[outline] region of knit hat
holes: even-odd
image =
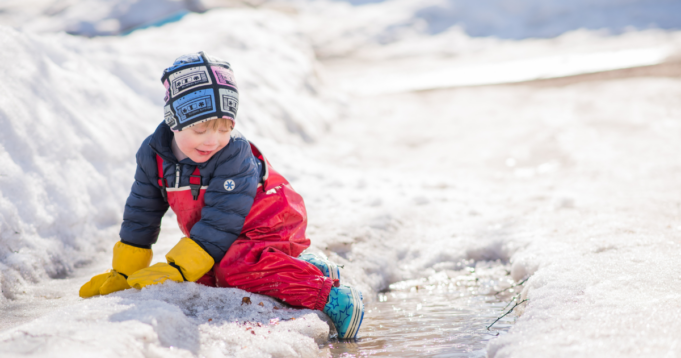
[[[228,118],[235,122],[238,106],[238,91],[230,63],[209,56],[202,52],[198,52],[181,56],[175,60],[172,66],[164,70],[161,80],[166,88],[164,114],[164,119],[173,131],[180,131],[195,124],[218,118]]]

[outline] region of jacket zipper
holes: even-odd
[[[175,175],[176,173],[175,184],[175,188],[179,188],[180,174],[180,164],[176,164],[176,168]]]

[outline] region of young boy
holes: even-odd
[[[126,203],[119,242],[114,245],[112,270],[94,277],[79,290],[82,298],[108,294],[133,287],[137,289],[171,280],[179,282],[188,281],[222,287],[235,287],[251,292],[275,297],[293,306],[325,311],[334,323],[341,339],[355,338],[364,315],[361,292],[351,287],[340,286],[337,266],[314,255],[300,255],[311,243],[305,236],[306,213],[303,201],[286,180],[274,170],[257,148],[237,132],[233,131],[238,105],[238,91],[231,68],[228,63],[199,52],[179,57],[172,66],[165,70],[161,80],[165,86],[165,119],[143,143],[136,156],[137,166],[134,183]],[[177,214],[178,222],[185,236],[166,256],[167,263],[157,263],[149,267],[152,257],[151,245],[155,243],[159,235],[161,219],[169,207]]]

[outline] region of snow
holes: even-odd
[[[306,200],[312,251],[322,252],[343,266],[342,281],[362,288],[367,303],[394,282],[444,276],[468,265],[509,264],[513,280],[525,282],[514,328],[488,344],[488,357],[556,356],[675,356],[681,354],[678,342],[681,283],[675,265],[681,250],[680,183],[681,83],[678,77],[635,77],[612,80],[598,79],[598,71],[676,64],[681,49],[681,33],[656,29],[630,30],[615,36],[599,31],[575,30],[554,38],[517,40],[470,37],[462,26],[436,32],[424,25],[422,9],[453,3],[392,1],[358,7],[325,1],[264,4],[257,9],[233,8],[184,15],[178,21],[134,31],[127,36],[86,38],[57,33],[79,24],[78,34],[91,25],[117,34],[187,8],[188,1],[113,2],[92,0],[78,3],[41,1],[4,4],[9,26],[0,26],[0,127],[0,280],[2,284],[0,346],[1,356],[208,356],[318,356],[330,353],[318,347],[328,339],[329,327],[316,312],[279,307],[275,300],[235,289],[172,283],[85,300],[77,296],[78,287],[93,275],[109,268],[111,252],[132,178],[135,150],[162,118],[160,72],[180,54],[202,50],[233,63],[242,99],[236,127],[257,143],[277,169],[285,175]],[[159,262],[181,235],[168,213],[154,254]],[[564,86],[546,86],[524,81],[596,72],[594,80]],[[150,6],[149,11],[125,12],[134,6]],[[41,17],[49,6],[56,15]]]
[[[453,27],[462,28],[469,37],[493,37],[506,39],[551,38],[577,29],[600,30],[615,34],[636,30],[681,28],[681,22],[676,14],[681,10],[681,4],[675,1],[663,0],[586,0],[565,2],[560,0],[489,0],[472,2],[463,0],[431,0],[425,1],[403,0],[370,1],[360,0],[339,1],[321,0],[134,0],[5,0],[0,18],[4,24],[36,32],[51,32],[62,31],[91,37],[123,34],[133,30],[177,20],[189,12],[202,12],[219,7],[238,8],[267,8],[289,13],[308,12],[346,19],[342,22],[330,23],[317,28],[315,35],[342,30],[345,38],[377,40],[384,44],[398,40],[415,29],[433,35],[448,31]],[[364,6],[350,6],[351,3],[364,3]],[[340,36],[333,36],[329,39],[338,40]]]
[[[496,63],[473,64],[422,71],[405,71],[405,64],[389,70],[373,71],[369,74],[363,72],[343,77],[341,87],[348,91],[357,88],[356,93],[363,95],[373,95],[454,87],[486,85],[525,82],[535,80],[565,77],[575,75],[661,64],[677,52],[670,47],[646,47],[614,51],[609,51],[586,53],[572,53]]]
[[[90,263],[94,251],[103,249],[103,243],[116,231],[110,227],[120,221],[120,208],[125,199],[131,170],[135,168],[129,157],[135,154],[134,147],[151,127],[135,120],[136,116],[154,116],[156,110],[130,91],[118,77],[100,69],[53,41],[2,27],[0,33],[3,45],[2,62],[13,66],[3,66],[0,102],[1,143],[0,160],[3,171],[0,181],[1,232],[0,267],[3,297],[12,298],[21,282],[37,282],[41,277],[63,278],[75,267]]]
[[[346,92],[361,95],[374,95],[455,87],[522,82],[660,64],[670,61],[677,61],[681,53],[681,38],[678,33],[651,29],[643,31],[629,31],[613,37],[604,29],[592,31],[577,27],[573,30],[548,39],[541,38],[512,41],[492,37],[482,38],[468,36],[463,28],[456,25],[434,34],[428,32],[423,23],[414,19],[421,9],[431,6],[438,7],[439,1],[421,2],[395,0],[355,8],[342,4],[312,3],[318,7],[302,8],[301,23],[308,33],[318,55],[324,62],[329,72],[327,80]],[[354,20],[330,22],[337,17]],[[587,11],[589,6],[583,5],[582,10]]]
[[[572,1],[550,0],[485,0],[472,2],[463,0],[424,1],[413,13],[413,19],[425,22],[428,33],[440,33],[455,24],[464,28],[469,36],[482,37],[491,36],[510,39],[521,39],[533,37],[545,38],[558,36],[564,33],[581,28],[594,30],[607,29],[610,33],[617,34],[632,28],[641,30],[650,28],[677,29],[681,26],[678,16],[674,16],[681,8],[679,2],[660,0],[634,0],[630,1],[610,0],[578,0]],[[393,4],[400,1],[393,0]]]
[[[120,34],[171,17],[191,11],[202,10],[196,6],[191,6],[192,2],[177,0],[132,0],[112,1],[90,0],[83,1],[69,0],[62,1],[40,0],[21,0],[19,1],[9,1],[5,6],[7,12],[4,17],[5,23],[22,29],[34,32],[56,32],[60,31],[87,36],[103,36]]]
[[[211,288],[192,283],[184,284],[169,282],[162,285],[140,291],[128,290],[103,297],[96,298],[58,309],[54,312],[24,325],[20,329],[4,333],[0,339],[0,349],[4,356],[29,356],[62,357],[87,356],[113,357],[128,356],[134,357],[157,356],[190,357],[197,355],[208,357],[237,356],[315,356],[319,350],[316,341],[324,342],[329,334],[329,326],[321,320],[314,311],[281,308],[281,304],[266,296],[253,295],[237,289]],[[243,297],[250,297],[252,304],[241,304]]]

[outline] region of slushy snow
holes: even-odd
[[[613,36],[581,30],[553,39],[516,41],[470,37],[457,27],[432,36],[417,22],[394,26],[415,16],[422,5],[399,0],[357,8],[342,3],[302,2],[278,8],[212,10],[204,14],[190,14],[163,26],[137,30],[124,37],[83,38],[55,32],[80,17],[94,24],[112,14],[111,4],[102,0],[104,14],[77,15],[78,6],[66,7],[60,17],[32,23],[44,29],[0,26],[0,94],[0,279],[2,283],[0,349],[3,356],[134,356],[205,357],[317,356],[329,353],[318,347],[328,339],[329,327],[313,310],[292,310],[267,297],[232,289],[172,283],[85,300],[77,297],[78,288],[93,275],[108,269],[134,169],[134,152],[162,118],[161,71],[179,55],[200,50],[232,62],[242,98],[236,127],[255,142],[307,201],[312,249],[343,265],[342,280],[363,289],[366,303],[393,282],[443,276],[475,261],[508,264],[514,281],[525,280],[515,327],[488,344],[488,357],[581,356],[675,356],[681,354],[678,338],[681,283],[675,265],[681,250],[680,144],[681,130],[681,82],[678,77],[632,78],[549,87],[538,84],[456,88],[450,77],[443,86],[431,81],[417,89],[412,83],[440,70],[483,64],[493,71],[526,59],[650,50],[648,60],[619,67],[668,64],[679,55],[680,33],[650,30]],[[169,212],[154,250],[157,262],[182,236]],[[560,69],[549,61],[533,67],[536,74]],[[408,68],[406,86],[391,91],[403,68]],[[157,1],[162,11],[175,9],[175,1]],[[139,24],[155,21],[159,13],[151,11]],[[35,11],[13,3],[17,15]],[[578,69],[573,74],[618,68]],[[370,83],[381,88],[362,92]],[[122,24],[130,12],[115,18]],[[446,89],[414,93],[410,90]]]
[[[319,344],[328,340],[329,327],[314,311],[283,308],[279,302],[265,296],[247,294],[238,289],[210,288],[196,284],[169,283],[140,291],[129,290],[75,304],[58,310],[52,314],[35,320],[3,335],[0,348],[4,356],[26,356],[63,357],[86,356],[111,357],[135,357],[158,356],[187,357],[197,356],[212,357],[237,356],[243,357],[270,356],[316,356]],[[251,304],[242,304],[244,297],[250,297]]]

